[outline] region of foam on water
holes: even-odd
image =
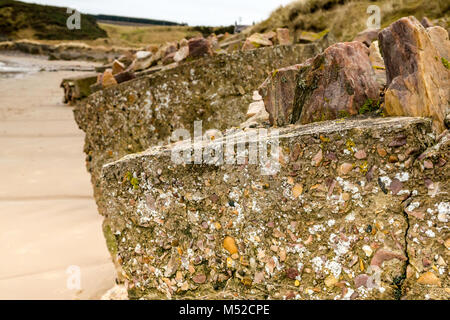
[[[35,66],[17,65],[8,64],[4,62],[0,61],[0,77],[13,77],[18,76],[22,74],[33,73],[39,71],[39,70],[40,69]]]

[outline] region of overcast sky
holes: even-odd
[[[26,2],[53,5],[57,6],[74,8],[83,13],[100,14],[106,14],[165,20],[177,22],[185,22],[192,26],[195,25],[208,25],[212,26],[223,25],[230,25],[242,18],[242,24],[248,24],[261,21],[268,17],[271,12],[279,6],[293,1],[291,0],[21,0]]]

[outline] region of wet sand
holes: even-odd
[[[0,166],[2,177],[0,183],[0,299],[97,299],[114,285],[115,274],[101,230],[102,218],[98,215],[92,193],[89,175],[85,168],[85,157],[83,153],[84,135],[78,128],[73,118],[72,108],[62,104],[63,91],[59,86],[62,78],[79,75],[84,72],[59,71],[36,72],[7,78],[0,77]],[[0,61],[14,62],[20,65],[36,65],[38,70],[70,69],[74,65],[87,69],[93,64],[76,62],[50,62],[35,57],[0,55]],[[72,265],[79,266],[81,273],[81,290],[67,288],[69,274],[65,271]]]

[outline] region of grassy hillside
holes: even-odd
[[[287,27],[296,32],[303,30],[317,32],[330,29],[339,40],[344,41],[352,40],[355,35],[366,28],[366,22],[369,16],[366,11],[369,5],[378,5],[381,10],[381,26],[384,27],[401,17],[406,16],[413,15],[420,19],[425,16],[431,19],[442,18],[441,24],[448,29],[448,25],[450,12],[450,1],[446,0],[382,0],[378,1],[362,0],[300,0],[292,3],[284,7],[280,7],[272,13],[268,19],[256,25],[246,32],[262,32],[279,27]]]
[[[66,25],[66,21],[70,15],[66,13],[67,8],[30,4],[17,1],[7,0],[0,0],[0,37],[13,39],[24,38],[54,40],[70,40],[93,39],[101,38],[107,36],[106,32],[100,28],[94,17],[87,15],[81,15],[81,30],[69,30]]]
[[[128,47],[140,47],[152,44],[161,44],[170,41],[178,41],[184,38],[190,38],[201,34],[200,32],[192,30],[192,27],[182,26],[128,26],[99,23],[100,27],[106,31],[108,36],[108,39],[104,41],[109,45]]]
[[[152,19],[139,18],[127,17],[123,16],[107,15],[101,14],[99,15],[94,15],[97,21],[108,21],[112,24],[127,25],[142,25],[165,26],[173,26],[184,25],[179,23],[169,21]]]
[[[233,31],[233,27],[191,27],[166,21],[108,16],[101,15],[95,16],[81,14],[81,30],[68,30],[66,24],[67,18],[71,15],[66,13],[66,8],[38,5],[9,0],[0,0],[0,39],[20,39],[39,40],[45,43],[58,43],[62,40],[81,41],[86,44],[94,46],[142,48],[150,44],[159,44],[202,35],[206,36],[213,32],[220,33]],[[96,22],[98,18],[107,18],[136,23],[148,23],[153,22],[161,25],[125,25]]]

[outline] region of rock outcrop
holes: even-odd
[[[107,69],[103,74],[101,79],[101,83],[103,88],[107,88],[112,86],[117,85],[118,82],[116,80],[113,74],[113,73],[112,69]]]
[[[272,74],[268,77],[260,87],[259,92],[263,99],[266,110],[269,114],[270,124],[278,126],[283,126],[292,123],[292,116],[294,105],[294,100],[297,83],[297,78],[298,72],[302,65],[294,65],[285,68],[274,70]]]
[[[138,71],[146,69],[152,66],[153,63],[155,59],[153,53],[148,51],[137,51],[135,55],[135,60],[133,61],[132,68],[134,71]]]
[[[369,59],[374,70],[378,84],[380,85],[380,88],[385,88],[386,84],[386,70],[383,58],[380,51],[378,41],[374,41],[370,44],[369,49]]]
[[[328,120],[357,115],[361,107],[367,103],[376,104],[379,99],[380,86],[377,82],[376,76],[369,58],[369,49],[360,42],[352,42],[348,43],[339,43],[331,46],[322,53],[300,65],[296,65],[280,70],[275,70],[260,88],[260,93],[264,98],[266,109],[270,115],[271,123],[279,126],[298,122],[304,124],[312,122]]]
[[[449,47],[448,34],[442,37],[443,33],[432,32],[433,38],[415,17],[408,17],[399,20],[380,32],[379,40],[386,67],[388,89],[385,95],[385,110],[388,115],[397,116],[401,115],[408,116],[420,116],[433,117],[433,127],[437,133],[444,131],[444,120],[449,108],[450,92],[450,71],[443,64],[441,51],[447,51]],[[442,42],[439,51],[433,43]]]
[[[323,38],[329,36],[329,31],[328,29],[319,33],[308,31],[297,30],[295,34],[295,42],[304,43],[310,43],[321,40]]]
[[[368,102],[376,104],[379,99],[380,87],[377,82],[375,74],[369,59],[369,50],[359,42],[351,42],[349,43],[339,43],[329,47],[321,54],[305,63],[299,71],[294,106],[292,122],[305,123],[341,118],[358,114],[361,107]]]
[[[277,140],[275,157],[279,162],[279,172],[264,176],[265,161],[250,164],[249,154],[245,152],[242,164],[177,164],[172,161],[173,152],[178,145],[156,147],[103,166],[102,190],[105,201],[105,214],[109,220],[109,235],[122,270],[130,298],[164,299],[168,298],[185,299],[201,296],[210,299],[396,299],[427,286],[436,289],[432,297],[444,299],[449,296],[442,286],[447,282],[445,273],[430,271],[437,280],[417,280],[415,273],[405,281],[412,259],[411,251],[415,250],[419,260],[425,253],[431,257],[445,257],[448,231],[433,222],[444,217],[437,212],[447,205],[448,182],[440,185],[440,190],[430,202],[423,182],[429,174],[420,168],[424,159],[415,161],[416,157],[432,145],[430,120],[416,118],[380,118],[363,120],[341,120],[282,128],[277,134],[266,137],[255,135],[248,141],[259,144]],[[183,149],[220,150],[234,137],[238,142],[246,135],[241,132],[225,138],[193,145],[181,145]],[[424,219],[417,228],[403,210],[406,202],[411,210],[433,208],[429,214],[431,225]],[[448,172],[448,153],[441,152],[433,161],[442,165],[435,173]],[[426,237],[428,245],[422,252],[415,249],[416,232],[420,232],[420,239]],[[431,176],[433,182],[439,183],[437,176]],[[428,203],[422,205],[421,197]]]

